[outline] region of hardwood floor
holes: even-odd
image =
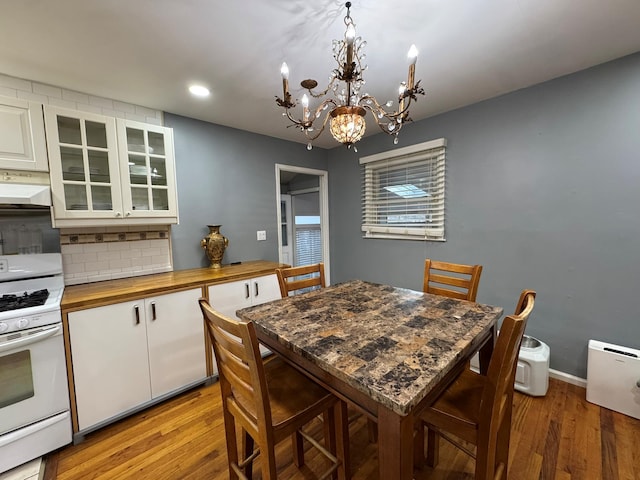
[[[83,443],[59,450],[48,456],[45,480],[133,479],[138,480],[222,480],[228,478],[224,434],[218,384],[193,390],[171,400],[88,435]],[[640,421],[586,402],[585,389],[552,379],[547,397],[535,398],[516,393],[514,405],[511,440],[509,478],[513,480],[548,479],[622,480],[640,479]],[[376,445],[369,443],[366,418],[360,417],[350,425],[351,443],[351,465],[354,480],[377,480],[377,458]],[[415,472],[415,480],[473,479],[473,460],[447,443],[442,441],[440,463],[435,469],[427,468]],[[308,453],[306,466],[299,470],[292,463],[290,442],[283,442],[278,449],[280,479],[315,479],[314,473],[322,470],[324,460],[311,449]],[[321,426],[319,422],[310,429],[321,437]],[[261,478],[258,467],[254,478]]]

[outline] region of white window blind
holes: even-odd
[[[321,230],[319,225],[305,225],[303,226],[296,226],[295,234],[296,250],[295,264],[298,266],[313,264],[322,262],[322,245]]]
[[[444,240],[445,217],[444,213],[445,197],[445,175],[446,139],[442,138],[428,142],[370,156],[361,158],[359,163],[364,165],[362,196],[363,207],[362,228],[365,238],[382,238]]]

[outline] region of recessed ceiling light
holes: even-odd
[[[210,95],[210,93],[209,89],[201,85],[191,85],[190,87],[189,85],[189,90],[192,95],[199,97],[206,97]]]

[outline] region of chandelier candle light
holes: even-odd
[[[291,110],[298,105],[289,92],[289,70],[286,63],[282,64],[281,71],[283,86],[283,98],[276,97],[276,103],[285,109],[284,115],[292,122],[292,126],[299,128],[309,140],[308,149],[312,149],[312,142],[323,132],[328,120],[331,134],[336,140],[349,148],[362,138],[366,129],[365,114],[369,109],[376,123],[383,132],[394,136],[394,144],[398,143],[398,134],[403,125],[410,120],[409,109],[412,100],[417,100],[417,95],[425,95],[419,81],[415,82],[415,66],[418,52],[414,44],[408,52],[409,69],[407,82],[401,82],[398,92],[398,111],[387,111],[392,105],[391,100],[382,105],[372,96],[367,93],[359,94],[365,83],[361,73],[368,68],[362,62],[365,56],[363,52],[366,42],[356,36],[355,24],[350,16],[351,1],[345,4],[347,11],[344,21],[346,28],[344,40],[333,40],[333,55],[339,67],[331,72],[327,89],[315,94],[313,90],[319,83],[312,79],[303,80],[300,85],[308,91],[299,99],[302,106],[302,118],[296,119]],[[309,107],[309,97],[320,98],[331,95],[324,99],[312,112]],[[327,114],[322,114],[331,107]]]

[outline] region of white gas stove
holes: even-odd
[[[71,442],[71,427],[65,356],[60,308],[64,285],[61,255],[56,253],[0,256],[0,473],[47,453]]]
[[[64,289],[64,281],[60,254],[50,254],[16,255],[0,256],[0,334],[13,332],[45,325],[60,323],[60,305]]]

